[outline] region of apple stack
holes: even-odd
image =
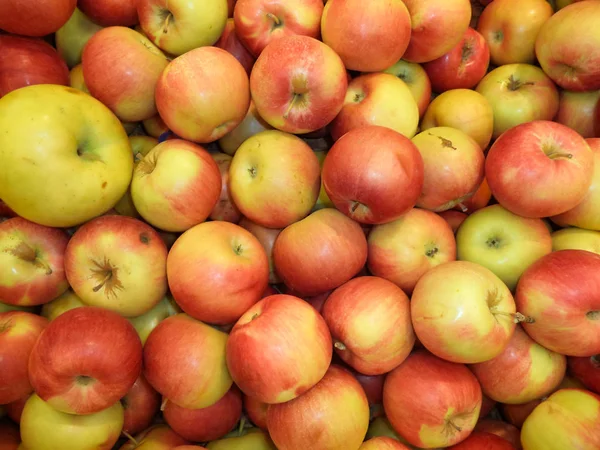
[[[600,450],[600,0],[479,0],[381,0],[3,0],[0,9],[0,450],[196,450],[392,450],[413,449],[500,450]]]

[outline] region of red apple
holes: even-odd
[[[500,409],[501,413],[505,420],[514,426],[520,429],[526,419],[531,413],[542,401],[541,399],[537,399],[523,404],[518,404],[514,405],[508,404],[501,404]]]
[[[41,37],[53,33],[63,26],[68,20],[77,6],[77,0],[5,0],[0,3],[0,28],[6,32],[29,36]]]
[[[547,121],[532,121],[512,128],[495,141],[488,153],[485,167],[487,180],[493,195],[500,204],[513,213],[530,218],[541,218],[559,214],[570,210],[584,199],[592,182],[594,155],[586,141],[574,131],[563,125]]]
[[[332,343],[330,334],[325,322],[315,309],[299,298],[285,295],[274,295],[261,300],[247,311],[238,321],[231,331],[227,344],[227,362],[232,378],[245,394],[268,404],[287,402],[305,393],[321,380],[330,364],[332,355]]]
[[[242,214],[231,197],[229,186],[229,169],[231,164],[232,158],[230,155],[219,152],[210,154],[217,164],[221,175],[221,190],[220,195],[209,216],[210,220],[219,220],[234,223],[239,223],[242,218]]]
[[[348,369],[359,382],[363,388],[367,397],[368,402],[371,408],[376,407],[381,407],[383,400],[383,385],[387,374],[375,375],[365,375],[354,370],[349,367]]]
[[[461,225],[468,216],[467,214],[460,211],[452,210],[446,210],[448,211],[443,211],[437,214],[445,220],[450,226],[454,234],[456,234]]]
[[[409,88],[419,108],[419,116],[422,118],[431,100],[432,88],[431,83],[427,74],[421,65],[417,63],[412,63],[404,60],[400,60],[383,72],[394,75],[404,81]]]
[[[267,430],[267,413],[269,404],[260,401],[252,397],[243,394],[243,405],[244,409],[252,423],[263,430]]]
[[[570,373],[578,379],[589,389],[593,392],[600,394],[600,354],[589,357],[569,357],[567,360]]]
[[[367,440],[362,444],[359,450],[409,450],[409,448],[395,439],[390,437],[383,436],[379,436]]]
[[[33,390],[29,380],[28,371],[28,360],[36,341],[49,322],[45,318],[23,311],[8,311],[0,314],[0,360],[2,367],[0,374],[0,404],[6,404],[14,402],[30,394]]]
[[[465,212],[470,215],[470,214],[489,205],[492,195],[489,185],[485,177],[483,181],[474,195],[460,204],[456,205],[454,209],[458,211]]]
[[[365,265],[367,258],[367,243],[365,235],[360,225],[333,208],[325,208],[314,212],[307,217],[285,228],[276,239],[273,249],[273,259],[277,273],[286,285],[304,296],[314,296],[336,288],[354,277]]]
[[[434,91],[439,93],[454,89],[472,89],[478,84],[487,72],[490,61],[490,50],[488,45],[482,35],[472,28],[468,28],[461,40],[448,52],[436,59],[426,63],[423,66],[431,82],[432,88]]]
[[[442,360],[422,350],[415,351],[399,366],[388,374],[384,386],[384,409],[393,429],[414,446],[430,448],[451,446],[464,440],[473,430],[477,422],[482,401],[481,389],[477,380],[466,366]]]
[[[138,378],[124,397],[120,400],[124,410],[124,420],[123,431],[131,435],[139,433],[150,426],[160,408],[161,400],[160,396],[141,373]]]
[[[138,24],[137,0],[78,0],[78,7],[82,12],[96,23],[103,26],[132,26]]]
[[[600,353],[600,278],[596,275],[600,269],[600,255],[582,250],[559,250],[544,256],[528,268],[520,278],[515,297],[518,308],[524,314],[531,317],[535,322],[523,324],[525,331],[537,342],[550,350],[570,356],[588,357]]]
[[[371,125],[353,129],[339,139],[332,147],[326,156],[322,171],[323,185],[328,196],[337,208],[351,218],[363,224],[380,224],[389,222],[397,219],[415,206],[422,189],[424,172],[423,161],[416,146],[406,137],[386,127]]]
[[[472,433],[469,437],[460,443],[450,447],[447,449],[462,450],[515,450],[515,447],[508,441],[494,434],[486,432],[477,431]]]
[[[276,284],[281,282],[281,281],[275,269],[273,258],[273,248],[275,241],[282,230],[281,229],[267,228],[261,225],[255,223],[244,217],[239,223],[240,226],[254,235],[262,245],[267,255],[269,262],[269,284]]]
[[[558,113],[554,119],[557,122],[567,126],[578,132],[584,138],[595,138],[595,112],[600,100],[600,90],[585,92],[575,92],[562,90],[560,93],[560,100]]]
[[[225,28],[218,41],[214,45],[214,46],[225,50],[232,54],[240,63],[244,67],[249,77],[255,62],[255,58],[244,45],[240,40],[238,36],[233,18],[228,18]]]
[[[134,450],[138,449],[143,450],[171,450],[187,444],[189,444],[189,442],[177,434],[166,424],[157,424],[148,428],[135,436],[134,439],[122,445],[119,450]]]
[[[69,287],[66,278],[64,264],[65,253],[69,239],[68,235],[60,229],[43,226],[19,217],[13,217],[0,223],[0,267],[4,267],[0,272],[0,302],[17,306],[37,305],[47,303],[64,293]]]
[[[95,307],[81,307],[66,312],[54,319],[47,327],[34,346],[29,361],[29,375],[31,383],[37,395],[48,404],[59,411],[71,414],[88,414],[98,412],[111,406],[125,396],[141,373],[142,365],[142,347],[141,342],[133,326],[126,320],[114,312]]]
[[[358,449],[364,440],[369,424],[369,409],[366,396],[361,386],[353,376],[340,366],[332,365],[323,378],[315,387],[301,396],[288,402],[269,406],[267,414],[267,424],[270,435],[277,448],[291,450],[305,450],[308,442],[312,448],[327,449]]]
[[[520,440],[520,430],[513,425],[501,420],[493,419],[483,419],[478,422],[475,428],[475,431],[494,434],[510,442],[516,450],[521,450],[522,448]]]
[[[15,423],[20,424],[21,419],[24,407],[27,402],[29,398],[32,394],[28,394],[13,402],[4,405],[5,410],[8,417]]]
[[[479,420],[486,417],[490,414],[497,404],[498,403],[487,396],[488,395],[483,394],[482,397],[482,406],[480,410]]]
[[[17,426],[9,422],[0,422],[0,450],[19,450],[21,441],[19,430]]]

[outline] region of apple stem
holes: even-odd
[[[163,412],[165,409],[168,402],[168,400],[166,397],[162,402],[160,407],[160,411]]]
[[[144,155],[141,153],[139,152],[135,154],[134,161],[139,163],[140,162],[144,159]]]
[[[242,417],[239,424],[238,430],[238,434],[241,436],[246,426],[246,418],[247,417],[243,416]]]
[[[342,351],[344,351],[348,348],[342,342],[338,341],[337,340],[334,344],[334,347],[339,350]]]
[[[283,116],[284,119],[288,119],[290,113],[292,109],[295,105],[298,100],[301,96],[301,94],[297,94],[295,93],[294,92],[293,97],[286,111]]]
[[[105,275],[101,282],[96,286],[93,288],[93,292],[98,292],[112,277],[112,270],[108,270]]]
[[[281,22],[279,18],[273,14],[271,13],[267,13],[266,15],[268,18],[274,22],[274,26],[276,27],[281,25]]]
[[[563,158],[572,159],[573,157],[572,153],[556,152],[554,151],[547,154],[548,158],[552,159]]]
[[[129,440],[137,447],[139,444],[137,440],[130,434],[126,431],[123,430],[122,433],[125,437]]]
[[[172,12],[171,14],[170,11],[165,20],[165,22],[163,26],[163,34],[164,34],[168,33],[168,29],[170,22],[171,18],[173,17]]]
[[[467,213],[468,211],[468,207],[461,202],[462,203],[458,203],[459,208],[460,208],[463,213]]]

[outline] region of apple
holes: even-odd
[[[116,313],[105,309],[94,307],[81,307],[66,312],[50,322],[33,347],[29,360],[29,377],[36,394],[51,407],[62,412],[72,414],[89,414],[98,412],[111,406],[127,393],[141,373],[142,365],[142,346],[139,338],[132,325]]]
[[[86,306],[76,294],[69,288],[62,294],[51,301],[43,305],[40,314],[41,316],[46,318],[50,321],[54,320],[57,317],[67,311],[79,307]]]
[[[540,219],[530,219],[512,213],[497,203],[474,212],[463,222],[456,236],[458,259],[475,263],[487,268],[500,278],[512,292],[516,287],[517,283],[522,274],[529,266],[542,257],[550,253],[553,249],[552,238],[546,224]]]
[[[157,114],[157,107],[155,103],[154,93],[159,77],[168,64],[168,58],[150,40],[141,34],[129,28],[117,26],[105,28],[95,33],[85,45],[82,56],[83,71],[86,84],[91,94],[111,109],[121,120],[131,122],[145,120]]]
[[[382,126],[368,125],[351,130],[339,139],[329,151],[323,165],[322,178],[326,193],[337,208],[349,217],[363,224],[381,224],[396,220],[415,206],[423,187],[424,163],[418,149],[410,139],[395,131]]]
[[[1,2],[0,7],[0,29],[7,32],[27,36],[41,37],[55,32],[67,22],[77,5],[77,0],[55,0],[51,1],[29,0],[19,0],[17,1],[9,0]]]
[[[490,48],[482,35],[474,29],[469,27],[459,42],[449,51],[438,58],[424,64],[423,67],[430,79],[433,91],[440,93],[454,89],[473,89],[486,74],[490,61]]]
[[[452,261],[435,267],[422,276],[415,287],[411,299],[411,313],[413,325],[419,341],[431,352],[439,357],[452,362],[472,364],[487,361],[501,354],[508,344],[515,330],[515,322],[529,319],[516,312],[515,302],[509,288],[490,270],[475,263],[464,261]]]
[[[467,89],[453,89],[443,93],[432,100],[423,117],[421,124],[421,131],[436,127],[451,127],[462,131],[474,139],[481,148],[485,150],[490,142],[493,133],[494,121],[493,110],[487,99],[481,94],[475,91]]]
[[[253,101],[251,101],[246,115],[240,124],[217,141],[222,151],[227,154],[233,156],[244,141],[258,133],[273,128],[266,123],[258,113],[255,105]]]
[[[189,444],[189,442],[177,434],[166,424],[156,424],[133,436],[128,437],[129,441],[123,444],[118,450],[171,450],[183,445]]]
[[[572,389],[561,389],[553,394],[547,399],[538,405],[528,417],[522,427],[521,440],[524,450],[533,450],[545,448],[568,448],[592,449],[600,447],[600,436],[597,432],[600,426],[600,396],[584,390]]]
[[[571,357],[567,358],[568,366],[569,371],[579,380],[583,383],[586,388],[597,394],[600,394],[600,354],[589,357]]]
[[[0,450],[18,450],[21,442],[20,434],[19,429],[16,425],[9,422],[0,422]]]
[[[251,422],[258,427],[263,430],[267,431],[267,413],[269,404],[260,401],[252,397],[243,394],[243,408]]]
[[[160,408],[161,400],[160,396],[141,373],[138,378],[124,397],[120,399],[122,405],[124,410],[124,417],[123,432],[134,435],[149,427]]]
[[[476,192],[483,180],[485,159],[482,149],[476,141],[464,132],[450,127],[435,127],[419,133],[411,140],[421,154],[424,166],[424,180],[421,193],[416,203],[418,207],[437,212],[448,210],[468,199]]]
[[[581,229],[572,227],[558,230],[552,233],[552,247],[553,251],[572,249],[575,250],[584,250],[595,253],[600,254],[600,231],[596,231]]]
[[[419,116],[422,118],[431,100],[432,92],[431,82],[426,72],[420,64],[408,62],[404,60],[400,60],[383,71],[387,73],[394,75],[404,81],[413,95],[419,109]]]
[[[0,374],[0,404],[6,404],[14,402],[30,394],[33,390],[28,378],[28,360],[37,339],[48,324],[48,320],[37,315],[21,311],[0,312],[0,360],[2,364],[2,370]]]
[[[269,284],[277,284],[281,282],[279,275],[277,274],[273,260],[273,247],[276,240],[282,230],[280,229],[268,228],[253,222],[244,216],[239,223],[240,226],[254,235],[262,245],[268,258],[269,264]]]
[[[24,396],[13,402],[7,404],[2,406],[5,408],[6,414],[14,423],[20,424],[21,419],[23,410],[26,403],[30,396],[33,395],[33,391],[30,393]],[[0,445],[0,449],[2,448]]]
[[[199,47],[212,46],[220,37],[225,27],[228,16],[228,7],[227,0],[212,0],[208,2],[190,2],[186,0],[137,0],[137,9],[140,25],[144,32],[155,44],[166,52],[176,56],[181,55]]]
[[[456,234],[461,225],[468,216],[467,214],[460,211],[452,210],[448,210],[437,213],[437,215],[443,218],[450,226],[454,234]]]
[[[274,295],[262,299],[243,314],[232,329],[227,344],[227,365],[234,381],[243,393],[259,401],[271,404],[287,402],[298,397],[313,387],[323,378],[331,361],[332,353],[332,340],[326,323],[316,310],[298,297],[286,295]]]
[[[226,23],[225,27],[218,41],[213,46],[221,48],[232,54],[242,65],[249,77],[256,59],[249,51],[240,40],[236,26],[233,18],[229,18]]]
[[[360,225],[335,209],[323,208],[312,213],[307,217],[285,228],[276,239],[273,249],[273,260],[276,272],[287,286],[304,296],[314,296],[332,290],[353,278],[365,265],[367,258],[367,243],[365,235]]]
[[[44,84],[69,85],[69,70],[66,64],[53,47],[41,39],[13,35],[4,34],[0,36],[0,47],[2,51],[0,55],[0,98],[12,91],[29,85]]]
[[[554,120],[557,122],[567,126],[578,132],[584,138],[595,138],[595,111],[600,99],[600,90],[585,92],[577,92],[561,90],[559,108],[558,112]]]
[[[494,434],[486,432],[475,431],[463,441],[448,448],[448,449],[461,450],[515,450],[515,447],[508,441]]]
[[[0,265],[4,270],[0,271],[0,300],[4,303],[19,306],[29,306],[47,303],[64,293],[68,288],[64,265],[65,252],[69,241],[68,235],[62,230],[48,227],[34,223],[20,217],[12,217],[0,223]]]
[[[475,194],[468,199],[461,203],[455,206],[454,209],[463,212],[470,214],[489,205],[491,201],[492,194],[486,179],[485,178],[477,190]],[[543,222],[547,225],[547,222]]]
[[[27,449],[46,449],[59,448],[63,450],[110,450],[118,440],[122,429],[124,418],[123,407],[117,402],[98,412],[85,415],[74,415],[59,411],[43,400],[39,396],[34,394],[28,399],[23,411],[20,427],[22,446]]]
[[[395,440],[408,446],[412,450],[416,448],[411,445],[393,429],[390,423],[385,416],[380,416],[371,421],[366,437],[366,440],[372,439],[376,437],[389,437]]]
[[[236,33],[239,39],[252,55],[258,57],[263,50],[269,43],[286,36],[301,35],[312,37],[316,39],[320,38],[321,18],[324,7],[322,0],[277,0],[265,2],[264,0],[237,0],[234,8],[233,17],[235,24]]]
[[[594,275],[600,268],[600,255],[582,250],[560,250],[545,256],[529,267],[522,276],[518,284],[515,298],[517,306],[522,313],[533,318],[534,322],[524,324],[525,331],[537,342],[550,350],[570,356],[588,357],[600,353],[600,288],[600,279]]]
[[[471,5],[468,0],[403,0],[410,14],[412,31],[410,35],[410,42],[402,58],[412,62],[421,63],[428,62],[436,59],[447,53],[459,43],[469,26],[472,14]]]
[[[87,94],[90,94],[83,77],[83,67],[80,63],[70,70],[69,75],[69,86],[73,88],[77,89]]]
[[[585,32],[600,19],[600,4],[594,1],[587,1],[575,3],[557,12],[543,24],[535,42],[535,50],[537,58],[543,70],[562,88],[573,91],[588,91],[600,89],[600,69],[598,68],[600,59],[600,35]]]
[[[387,127],[409,138],[413,137],[417,131],[419,120],[419,109],[412,93],[405,82],[390,73],[372,73],[359,76],[350,81],[346,95],[343,108],[331,124],[331,134],[333,139],[337,140],[352,129],[370,125],[378,125]]]
[[[559,108],[559,93],[552,80],[538,67],[528,64],[508,64],[494,69],[487,74],[476,87],[476,91],[483,95],[492,107],[494,120],[493,139],[497,139],[504,132],[521,124],[538,120],[553,120]]]
[[[243,216],[242,215],[232,198],[230,193],[229,180],[229,170],[232,160],[232,156],[220,152],[215,153],[211,153],[211,156],[218,166],[221,176],[221,191],[217,202],[210,213],[209,218],[212,220],[219,220],[234,223],[239,223]]]
[[[410,450],[410,448],[395,439],[389,437],[381,436],[366,440],[360,447],[359,450]]]
[[[228,435],[224,438],[208,443],[206,447],[209,450],[278,450],[273,443],[266,432],[256,428],[247,428],[240,432],[236,431]]]
[[[127,319],[135,328],[140,338],[143,345],[144,345],[149,335],[152,331],[160,322],[168,317],[181,313],[182,311],[169,294],[167,294],[159,303],[146,313],[136,317],[130,317]]]
[[[531,413],[542,401],[541,399],[537,399],[524,404],[510,405],[512,404],[501,404],[500,409],[501,413],[505,420],[514,426],[520,429],[526,419]]]
[[[342,61],[334,50],[320,41],[309,36],[293,35],[274,40],[259,56],[250,75],[250,91],[258,113],[269,125],[282,131],[297,134],[304,134],[316,131],[327,125],[335,118],[342,108],[348,84],[348,77]]]
[[[422,350],[418,350],[410,355],[403,363],[388,374],[385,381],[383,402],[386,415],[394,430],[414,446],[430,448],[451,446],[465,439],[473,430],[477,422],[482,401],[481,389],[477,380],[466,366],[442,360]]]
[[[246,115],[250,102],[249,80],[244,68],[233,55],[220,48],[212,47],[201,47],[190,51],[172,61],[163,72],[157,84],[155,94],[157,107],[161,117],[169,129],[183,139],[203,143],[211,142],[219,139],[239,125]],[[217,3],[225,0],[216,0]]]
[[[79,8],[75,8],[69,20],[59,29],[55,32],[55,43],[57,51],[64,60],[70,69],[81,63],[82,54],[84,46],[95,33],[103,28],[92,20],[82,12]]]
[[[96,23],[103,26],[133,26],[138,24],[137,0],[78,0],[78,6],[84,14]]]
[[[329,0],[325,5],[321,21],[321,33],[323,42],[339,54],[346,68],[350,70],[366,72],[376,72],[385,70],[402,58],[408,46],[411,33],[411,18],[407,9],[403,2],[390,2],[383,0],[377,0],[366,3],[359,0]]]
[[[487,181],[494,197],[500,204],[513,213],[527,218],[541,218],[563,213],[573,208],[581,202],[587,194],[593,178],[594,164],[594,154],[584,139],[574,131],[563,125],[553,122],[540,120],[522,124],[511,129],[494,142],[487,155],[485,168]]]
[[[600,139],[595,138],[585,140],[593,152],[593,172],[591,184],[584,198],[573,208],[569,210],[551,218],[552,221],[561,226],[573,226],[591,230],[600,231],[600,210],[597,208],[600,200]]]
[[[168,425],[178,434],[189,441],[198,442],[205,442],[215,440],[224,436],[231,431],[239,420],[242,413],[242,400],[240,390],[233,385],[232,388],[220,399],[214,404],[208,407],[200,409],[190,409],[179,407],[174,403],[167,400],[163,404],[163,416]]]
[[[156,115],[141,122],[145,132],[150,136],[158,139],[162,137],[170,131],[160,116],[161,115]]]
[[[294,400],[270,406],[267,412],[267,425],[271,438],[279,449],[304,450],[308,441],[315,448],[331,449],[358,450],[364,440],[369,424],[369,409],[366,396],[360,384],[348,371],[337,365],[332,365],[323,378],[314,388]]]
[[[423,209],[413,208],[398,219],[386,224],[374,226],[368,237],[368,258],[367,263],[370,273],[393,282],[407,294],[411,294],[418,280],[427,272],[438,265],[456,259],[456,245],[453,232],[448,224],[434,213]]]
[[[515,449],[520,450],[522,449],[520,438],[520,430],[515,426],[501,420],[493,419],[483,419],[478,422],[475,428],[475,431],[490,433],[501,437],[511,443]]]

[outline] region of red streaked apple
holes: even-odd
[[[382,126],[369,125],[351,130],[339,139],[330,149],[323,164],[322,179],[326,193],[337,208],[349,217],[363,224],[380,224],[395,220],[415,206],[423,187],[424,167],[423,160],[418,149],[410,139],[395,131]]]
[[[131,438],[120,447],[119,450],[171,450],[180,446],[189,444],[189,442],[177,434],[166,424],[155,424],[139,433],[134,436],[132,441]]]
[[[170,62],[158,80],[155,93],[157,107],[161,117],[168,128],[181,138],[200,143],[212,142],[221,138],[240,124],[248,111],[250,100],[249,81],[245,69],[234,56],[225,50],[215,47],[201,47],[190,51]]]
[[[29,306],[47,303],[64,293],[68,288],[67,279],[65,273],[65,254],[69,240],[68,236],[63,230],[44,226],[19,217],[12,217],[0,223],[0,265],[3,269],[0,273],[0,302],[17,306]]]
[[[475,428],[475,431],[490,433],[501,437],[511,443],[515,449],[520,450],[522,449],[520,438],[520,430],[512,424],[496,419],[483,419],[479,420]]]
[[[304,450],[308,441],[315,448],[325,448],[333,450],[358,450],[364,440],[369,424],[369,408],[366,396],[360,384],[348,371],[337,365],[332,365],[319,383],[312,389],[301,396],[288,402],[269,406],[267,414],[267,424],[270,435],[277,448],[291,450]]]
[[[448,448],[448,449],[461,450],[515,450],[515,447],[508,441],[494,434],[486,432],[475,431],[468,436],[465,440]]]
[[[516,328],[515,321],[528,320],[516,311],[515,302],[509,288],[490,270],[477,264],[465,261],[453,261],[435,267],[422,276],[415,287],[411,299],[411,313],[413,325],[418,339],[428,350],[437,356],[452,362],[472,364],[489,360],[501,354],[508,344]]]
[[[112,110],[121,120],[132,122],[148,119],[157,113],[157,108],[154,96],[155,88],[161,74],[168,64],[166,56],[147,38],[141,34],[129,28],[123,27],[107,27],[95,33],[85,45],[82,56],[82,63],[85,82],[92,96],[98,99]]]
[[[213,45],[216,47],[222,48],[230,53],[239,61],[246,71],[249,77],[250,74],[256,59],[249,51],[240,40],[234,20],[233,18],[229,18],[226,23],[225,27],[218,41]]]
[[[94,22],[102,26],[133,26],[138,24],[137,4],[137,0],[78,0],[78,8]]]
[[[234,9],[233,17],[235,22],[236,33],[243,44],[256,58],[269,43],[286,36],[295,35],[302,35],[312,37],[316,39],[320,38],[321,18],[324,6],[322,0],[276,0],[266,2],[262,0],[237,0]]]
[[[75,8],[75,10],[67,22],[55,32],[55,37],[56,49],[70,68],[72,68],[81,63],[81,55],[85,46],[92,36],[103,27],[94,22],[82,12],[79,8]]]
[[[563,90],[560,93],[560,100],[558,113],[554,119],[557,122],[567,126],[578,132],[584,138],[595,138],[595,112],[598,104],[600,104],[600,90],[584,92],[575,92]]]
[[[522,124],[511,129],[494,142],[487,155],[485,168],[487,181],[495,199],[508,210],[523,217],[540,218],[561,214],[573,208],[581,202],[587,194],[593,178],[594,164],[594,154],[585,140],[574,131],[563,125],[548,121],[535,121]]]
[[[242,215],[232,198],[230,193],[229,180],[229,169],[231,165],[232,156],[220,152],[215,153],[211,153],[213,160],[217,163],[221,176],[221,190],[220,195],[209,216],[210,220],[219,220],[234,223],[239,223],[243,216]]]
[[[55,32],[67,22],[77,5],[77,0],[56,0],[50,1],[28,0],[8,0],[0,3],[0,29],[7,32],[27,36],[42,37]]]
[[[600,354],[589,357],[571,357],[567,358],[569,372],[575,377],[582,382],[585,387],[595,393],[600,395]]]
[[[359,0],[329,0],[325,5],[321,21],[321,34],[324,43],[332,48],[341,58],[346,68],[350,70],[365,72],[376,72],[385,70],[402,58],[408,46],[411,33],[411,19],[408,11],[403,2],[390,2],[383,0],[377,0],[366,3]]]
[[[406,83],[414,98],[419,109],[419,116],[422,118],[431,100],[432,90],[431,83],[426,72],[421,65],[417,63],[412,63],[404,60],[400,60],[385,70],[384,73],[388,73],[396,76]]]
[[[285,228],[276,239],[273,249],[273,258],[276,272],[287,286],[304,296],[314,296],[332,290],[353,278],[365,265],[367,258],[367,243],[365,235],[360,225],[334,208],[323,208],[312,213],[307,217]]]
[[[434,213],[423,209],[413,208],[398,219],[386,224],[374,226],[368,237],[368,259],[367,263],[369,270],[373,275],[384,278],[396,284],[407,294],[411,294],[417,282],[426,272],[439,265],[456,259],[456,245],[454,235],[449,225]]]
[[[409,447],[390,437],[381,436],[369,439],[364,442],[358,450],[409,450]]]
[[[262,299],[243,314],[232,329],[227,344],[227,364],[233,380],[245,394],[265,403],[273,404],[287,402],[298,397],[309,390],[323,378],[331,361],[332,355],[332,340],[326,323],[319,313],[310,305],[297,297],[286,295],[274,295]]]
[[[537,342],[550,350],[570,356],[591,356],[600,353],[600,278],[595,275],[600,269],[600,255],[582,250],[561,250],[549,254],[540,259],[526,270],[518,283],[515,300],[520,311],[533,319],[533,323],[524,323],[525,331]]]
[[[414,446],[430,448],[451,446],[465,439],[473,430],[477,422],[482,402],[482,391],[476,378],[465,365],[445,361],[422,350],[415,351],[399,366],[387,375],[384,385],[384,409],[393,429]]]
[[[273,128],[268,124],[266,123],[258,113],[255,105],[253,101],[251,101],[246,115],[240,124],[235,128],[219,139],[218,143],[221,150],[232,157],[244,141],[258,133]]]
[[[269,262],[269,284],[277,284],[281,282],[280,278],[275,269],[273,258],[273,248],[275,241],[282,230],[280,229],[268,228],[253,222],[244,216],[239,223],[240,226],[254,235],[262,245],[267,255]]]
[[[123,431],[130,435],[134,435],[151,426],[153,420],[160,409],[161,403],[161,397],[144,377],[142,373],[124,397],[120,399],[122,405],[124,410],[124,418]]]
[[[560,229],[552,233],[552,250],[554,251],[571,249],[584,250],[595,253],[600,254],[600,231],[587,230],[574,227],[570,227],[566,228]]]
[[[267,413],[269,404],[260,401],[252,397],[243,394],[243,406],[244,410],[253,424],[265,431],[267,430]]]

